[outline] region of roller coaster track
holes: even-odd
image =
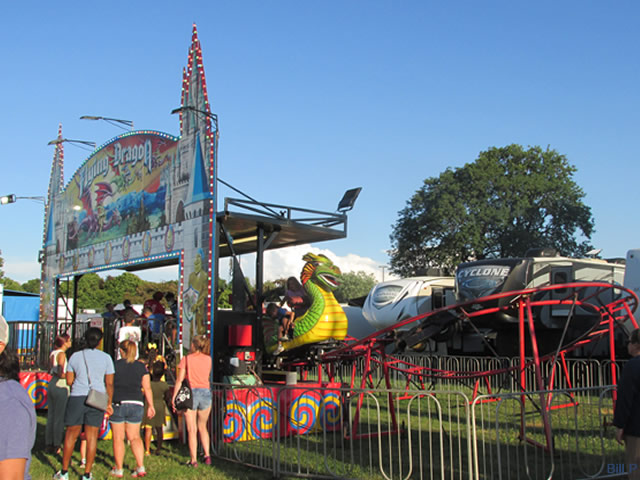
[[[630,322],[634,329],[639,327],[634,315],[638,305],[638,297],[634,292],[623,287],[601,282],[574,282],[498,293],[470,301],[449,306],[404,320],[359,340],[344,341],[344,345],[319,355],[319,361],[331,380],[335,378],[335,365],[352,364],[351,388],[362,390],[375,388],[372,373],[377,369],[382,371],[382,378],[387,388],[391,389],[391,373],[405,376],[407,393],[411,387],[428,390],[424,380],[438,378],[462,381],[474,381],[474,398],[478,393],[484,381],[489,388],[488,378],[499,375],[519,375],[518,388],[523,394],[521,401],[523,416],[526,398],[530,399],[541,415],[545,431],[546,445],[537,445],[550,450],[552,443],[551,428],[548,415],[551,408],[551,400],[557,364],[563,370],[570,388],[571,382],[565,360],[567,354],[598,341],[607,340],[612,382],[617,384],[616,355],[616,333],[622,331],[625,339],[630,333],[625,325]],[[459,322],[480,332],[475,324],[498,314],[507,314],[517,319],[519,358],[517,366],[481,371],[456,371],[436,369],[413,364],[396,357],[398,350],[438,337]],[[534,315],[543,307],[561,307],[569,310],[558,344],[552,353],[540,354],[536,331],[541,321]],[[589,313],[589,321],[578,336],[568,339],[566,335],[571,322],[575,323],[577,310]],[[364,359],[364,374],[360,376],[360,385],[355,385],[355,366],[358,359]],[[551,375],[544,381],[541,365],[551,361]],[[528,385],[525,373],[528,368],[534,369],[535,385]],[[526,391],[541,391],[536,402]],[[403,399],[389,395],[390,402]],[[487,343],[487,347],[497,357],[495,350]],[[392,422],[392,432],[400,428]]]

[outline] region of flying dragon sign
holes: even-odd
[[[214,277],[212,257],[212,233],[215,204],[217,130],[212,129],[210,106],[207,94],[200,43],[194,26],[187,67],[182,72],[182,105],[180,117],[180,137],[149,130],[128,132],[111,139],[92,153],[64,186],[63,168],[64,164],[62,128],[59,128],[52,167],[44,221],[41,288],[41,320],[54,320],[57,279],[79,276],[85,273],[117,268],[122,269],[152,268],[159,265],[178,264],[180,268],[179,296],[181,340],[186,344],[194,334],[210,334],[211,296],[210,278]]]
[[[176,165],[178,139],[158,132],[138,132],[118,137],[97,151],[76,173],[68,187],[65,196],[66,209],[69,213],[67,225],[63,225],[62,250],[72,250],[103,243],[149,230],[165,228],[170,222],[171,212],[168,195],[171,185],[171,167]],[[146,243],[143,253],[146,257],[153,251],[161,250]],[[104,265],[108,264],[110,259],[104,256]]]

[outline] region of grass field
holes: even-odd
[[[160,456],[151,455],[145,458],[145,464],[148,474],[146,478],[153,479],[181,480],[194,479],[243,479],[250,480],[272,478],[271,473],[248,468],[242,465],[213,458],[214,465],[208,467],[200,462],[198,468],[194,469],[184,465],[189,458],[187,446],[176,440],[163,442],[164,454]],[[32,453],[31,473],[33,480],[50,480],[56,471],[60,469],[62,456],[45,453],[44,433],[46,422],[46,411],[38,413],[38,425],[36,441]],[[108,474],[113,465],[112,441],[100,439],[95,463],[92,471],[94,479],[104,479],[111,478]],[[69,479],[80,479],[85,469],[79,466],[80,456],[77,448],[72,458]],[[129,447],[125,459],[125,478],[130,478],[131,473],[135,467],[135,461]]]
[[[340,409],[333,411],[334,428],[315,428],[302,435],[291,434],[224,444],[221,428],[215,429],[217,454],[234,462],[213,458],[215,466],[192,469],[183,464],[188,460],[187,446],[175,441],[165,442],[166,452],[162,457],[150,456],[144,461],[150,478],[177,479],[269,479],[277,471],[281,478],[308,477],[372,479],[439,478],[469,478],[472,472],[482,479],[527,479],[548,478],[551,473],[554,479],[604,478],[610,465],[618,465],[623,461],[622,448],[615,442],[611,425],[613,388],[605,387],[572,392],[557,390],[552,397],[529,394],[523,406],[520,394],[504,391],[489,395],[481,402],[472,404],[473,390],[469,385],[455,384],[451,390],[415,391],[408,395],[401,389],[391,394],[397,399],[391,404],[389,394],[383,390],[369,390],[361,399],[346,389],[340,389]],[[34,449],[31,473],[35,480],[48,479],[60,468],[60,457],[44,453],[45,412],[39,416],[38,438]],[[111,441],[100,441],[93,478],[107,478],[113,462]],[[546,448],[546,435],[539,406],[547,401],[552,405],[548,415],[552,430],[552,451]],[[278,428],[297,421],[287,406],[273,413]],[[75,452],[70,478],[79,478],[82,472],[78,464],[79,452]],[[219,401],[235,389],[242,390],[247,387],[226,385],[224,393],[213,396]],[[135,465],[131,452],[127,452],[125,467],[128,476]],[[244,418],[245,428],[251,424],[251,418]],[[274,405],[289,405],[276,399]],[[254,464],[262,469],[247,467]],[[360,400],[361,409],[355,409]]]

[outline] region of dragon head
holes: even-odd
[[[341,284],[342,275],[340,270],[329,258],[324,255],[319,254],[307,253],[301,258],[306,262],[302,270],[301,277],[303,286],[307,281],[311,281],[316,285],[326,291],[333,291]]]

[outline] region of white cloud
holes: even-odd
[[[264,257],[264,281],[293,276],[299,278],[304,263],[302,259],[303,255],[309,252],[326,255],[340,268],[343,273],[363,271],[374,276],[378,282],[382,281],[383,270],[381,263],[370,258],[351,253],[341,257],[328,249],[322,249],[307,244],[286,248],[267,251]],[[26,261],[10,262],[5,259],[4,271],[6,276],[21,283],[34,278],[40,278],[40,264],[34,261]],[[178,279],[178,265],[132,272],[144,280],[157,282]],[[255,279],[255,254],[241,256],[241,264],[244,275],[254,281]],[[229,260],[225,258],[220,260],[219,265],[221,278],[230,278]],[[119,276],[123,270],[109,270],[100,273],[101,276]],[[385,281],[394,278],[385,264],[384,275]]]
[[[286,248],[267,251],[264,256],[264,281],[293,276],[298,278],[304,265],[303,255],[309,252],[325,255],[332,260],[334,264],[338,266],[343,273],[363,271],[368,274],[373,274],[378,282],[382,281],[383,270],[380,263],[370,258],[350,253],[345,256],[340,256],[328,249],[322,249],[307,244]],[[245,276],[253,280],[255,276],[255,254],[242,256],[241,265]],[[393,278],[386,267],[384,271],[385,281]],[[221,262],[221,276],[226,277],[227,273]]]

